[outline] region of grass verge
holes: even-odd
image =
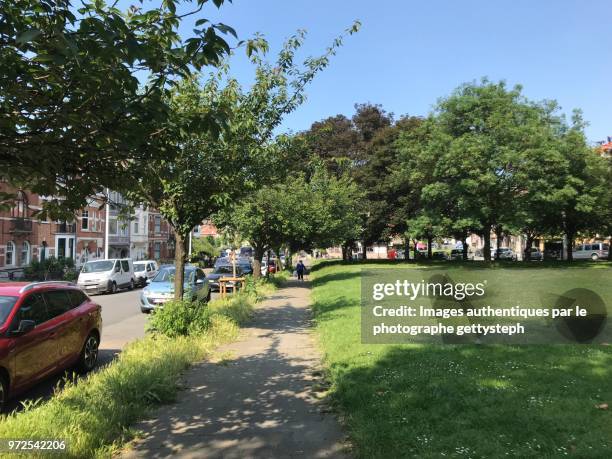
[[[248,319],[256,300],[272,292],[276,287],[271,283],[260,283],[247,292],[209,303],[210,325],[204,334],[193,336],[165,337],[161,335],[150,335],[127,346],[114,362],[74,383],[69,383],[49,401],[29,406],[23,411],[9,415],[0,422],[0,438],[29,439],[64,439],[68,447],[61,457],[109,457],[134,435],[129,427],[145,415],[152,406],[173,401],[179,388],[178,384],[181,373],[193,363],[202,360],[217,346],[236,338],[240,323]],[[49,457],[57,457],[57,453],[50,453]]]
[[[360,332],[360,264],[327,266],[323,263],[312,271],[314,309],[317,328],[330,381],[332,398],[344,419],[359,458],[413,457],[424,458],[457,457],[486,458],[509,457],[555,457],[608,458],[612,447],[612,413],[606,405],[612,402],[612,351],[611,346],[579,345],[484,346],[466,345],[375,345],[362,343]],[[507,294],[526,299],[537,293],[533,289],[537,279],[554,285],[558,273],[570,274],[580,283],[589,284],[596,268],[612,271],[610,264],[585,264],[575,267],[530,266],[523,269],[517,266],[499,267],[507,278]],[[399,266],[378,265],[381,270]]]

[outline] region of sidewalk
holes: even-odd
[[[161,407],[151,418],[135,427],[145,433],[144,438],[134,443],[132,450],[126,452],[123,457],[242,458],[280,458],[301,457],[312,458],[343,457],[343,435],[334,417],[328,414],[316,396],[316,385],[321,382],[318,370],[320,358],[309,331],[309,284],[290,281],[286,287],[279,290],[256,308],[254,320],[242,330],[240,341],[221,347],[216,354],[223,358],[219,363],[202,362],[190,370],[185,377],[186,390],[181,392],[176,404]]]

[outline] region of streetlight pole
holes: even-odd
[[[110,217],[110,191],[107,187],[106,191],[107,195],[106,207],[105,226],[105,240],[104,247],[105,259],[109,259],[109,239]]]

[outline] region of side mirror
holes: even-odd
[[[20,320],[19,324],[17,329],[13,331],[13,334],[17,335],[21,335],[26,333],[34,329],[36,325],[35,321],[31,320]]]
[[[202,279],[197,279],[195,282],[196,285],[200,285],[204,283],[204,280]]]

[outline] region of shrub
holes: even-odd
[[[76,280],[78,274],[74,267],[74,261],[70,258],[57,258],[51,257],[41,261],[32,261],[29,266],[24,268],[24,277],[28,280],[40,281],[49,280],[67,280],[71,281]]]
[[[204,303],[185,300],[173,300],[164,304],[164,307],[156,309],[151,316],[147,326],[147,332],[152,333],[158,333],[170,337],[186,336],[194,334],[202,334],[206,332],[211,324],[210,311]]]

